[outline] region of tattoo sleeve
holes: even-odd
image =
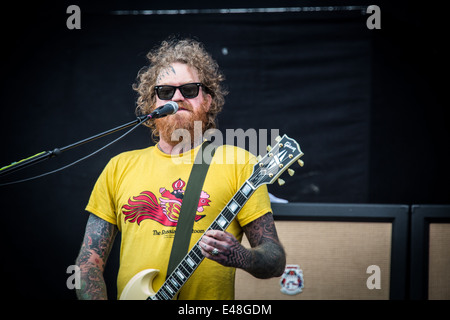
[[[281,276],[284,270],[286,262],[286,258],[284,249],[279,241],[274,222],[273,217],[271,213],[268,213],[263,216],[253,221],[244,227],[244,231],[252,248],[247,253],[245,263],[242,268],[257,278],[267,278]]]
[[[107,299],[107,294],[106,285],[103,276],[105,265],[114,242],[115,237],[117,233],[117,227],[92,214],[90,214],[87,224],[83,242],[78,256],[75,263],[80,267],[81,277],[81,288],[76,290],[78,299],[93,299],[91,300]]]

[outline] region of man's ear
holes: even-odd
[[[207,103],[205,107],[205,112],[208,112],[212,103],[212,96],[209,94],[205,94],[204,96],[207,101]]]

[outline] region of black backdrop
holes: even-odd
[[[370,30],[365,26],[368,16],[357,10],[278,13],[153,15],[114,15],[112,10],[141,9],[258,8],[331,5],[349,5],[345,3],[295,1],[259,1],[255,4],[208,2],[194,4],[148,4],[114,1],[104,5],[78,1],[81,11],[81,30],[68,30],[66,9],[72,2],[48,2],[23,7],[11,4],[3,8],[4,15],[13,18],[0,22],[3,44],[1,66],[1,165],[6,165],[41,151],[61,147],[134,119],[136,95],[131,88],[139,69],[147,63],[145,53],[163,39],[172,34],[199,38],[222,67],[230,93],[219,119],[219,129],[268,130],[268,139],[272,128],[297,139],[304,150],[305,167],[296,169],[294,177],[286,177],[286,186],[271,185],[268,190],[278,197],[294,202],[369,203],[449,203],[447,151],[449,143],[448,119],[443,103],[445,89],[441,77],[444,60],[443,22],[437,9],[400,2],[394,5],[380,1],[382,30]],[[11,296],[25,296],[30,283],[39,291],[39,298],[74,298],[74,292],[66,288],[66,268],[73,263],[80,245],[87,215],[83,211],[94,183],[107,161],[118,153],[152,144],[147,130],[143,127],[99,154],[69,169],[37,180],[0,188],[3,211],[3,248],[2,269]],[[64,153],[60,156],[1,179],[0,183],[37,174],[58,168],[87,154],[114,138],[117,134]],[[367,6],[371,2],[355,1],[350,5]],[[107,281],[115,282],[113,269]]]

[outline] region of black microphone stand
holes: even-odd
[[[114,128],[103,132],[85,139],[79,141],[61,148],[56,148],[51,151],[44,151],[32,156],[0,168],[0,176],[2,176],[35,164],[42,161],[52,158],[59,155],[63,152],[74,148],[97,139],[124,129],[134,125],[138,126],[152,117],[152,115],[144,115],[140,116],[135,120]]]

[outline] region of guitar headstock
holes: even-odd
[[[257,187],[263,184],[271,184],[277,180],[281,174],[291,166],[297,159],[301,167],[303,164],[303,160],[298,160],[303,154],[298,143],[293,139],[289,138],[286,134],[281,137],[276,137],[276,143],[272,147],[268,146],[268,153],[262,158],[258,159],[258,163],[254,165],[254,169],[252,175],[248,180],[256,187]],[[289,174],[293,175],[293,170],[289,168]],[[280,185],[284,183],[280,178]]]

